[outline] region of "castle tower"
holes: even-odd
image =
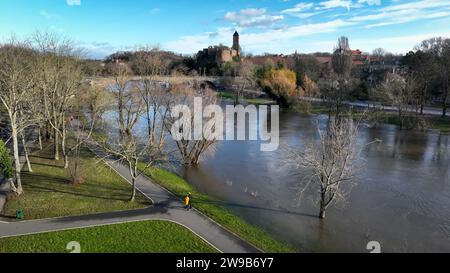
[[[237,50],[235,51],[240,52],[239,36],[239,35],[237,31],[236,30],[233,36],[233,45],[232,49]]]

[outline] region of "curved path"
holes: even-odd
[[[174,222],[184,226],[213,246],[221,252],[228,253],[257,253],[261,251],[255,247],[196,210],[186,211],[181,201],[173,194],[151,181],[148,177],[140,176],[136,182],[137,189],[153,201],[153,206],[145,209],[129,211],[112,212],[81,216],[67,217],[17,222],[10,223],[0,222],[0,238],[22,235],[87,227],[145,220],[166,220]],[[126,180],[131,181],[130,176],[126,167],[120,163],[105,159],[106,163]],[[91,145],[89,146],[101,158],[105,158],[105,152]]]

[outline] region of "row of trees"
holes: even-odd
[[[136,190],[135,181],[149,167],[177,160],[186,165],[194,165],[199,164],[201,156],[213,149],[215,142],[204,135],[199,139],[193,140],[182,138],[170,143],[167,138],[173,133],[172,126],[180,121],[172,117],[171,109],[176,105],[185,105],[192,113],[194,109],[194,96],[202,96],[204,105],[217,104],[217,98],[212,91],[197,84],[191,85],[175,81],[169,86],[156,80],[155,76],[160,75],[163,65],[159,56],[146,54],[139,59],[139,69],[147,76],[138,81],[133,81],[131,77],[134,74],[127,65],[119,62],[112,63],[107,66],[116,83],[108,88],[101,87],[85,83],[83,68],[85,64],[81,54],[70,41],[49,33],[35,33],[29,41],[12,40],[0,46],[0,99],[9,124],[9,143],[12,148],[14,163],[14,179],[11,184],[13,191],[18,195],[22,194],[20,153],[24,153],[29,171],[33,172],[28,156],[28,142],[36,142],[41,150],[44,143],[52,143],[54,160],[64,160],[64,166],[72,176],[73,183],[79,183],[81,179],[79,173],[79,161],[81,146],[87,142],[94,130],[110,137],[101,143],[102,148],[129,167],[133,183],[131,200],[134,200]],[[107,109],[117,116],[116,124],[109,124],[102,119]],[[143,134],[135,128],[144,119],[146,123],[147,132]],[[245,86],[245,82],[235,81]],[[190,132],[190,128],[182,128]]]
[[[424,41],[414,49],[416,50],[410,52],[403,58],[402,63],[407,69],[410,75],[417,80],[418,87],[421,91],[418,96],[420,100],[420,112],[423,113],[424,105],[428,103],[434,99],[436,101],[441,101],[442,109],[442,115],[445,116],[447,112],[449,97],[450,63],[450,39],[446,39],[441,37],[437,37]]]
[[[15,193],[19,194],[23,193],[21,178],[20,150],[23,150],[29,171],[33,172],[28,156],[28,142],[36,139],[41,150],[43,138],[53,141],[53,155],[55,160],[59,160],[62,155],[64,162],[64,168],[69,168],[69,156],[80,144],[69,147],[68,142],[68,129],[71,125],[72,118],[83,106],[83,99],[90,100],[89,107],[97,113],[102,112],[99,108],[105,106],[97,102],[103,99],[102,94],[92,95],[93,93],[100,92],[93,87],[83,84],[82,62],[80,60],[81,52],[77,51],[70,40],[63,39],[53,34],[36,32],[29,41],[21,41],[14,39],[0,46],[0,61],[2,65],[0,69],[0,99],[9,124],[9,140],[11,144],[13,153],[16,183],[12,183],[12,188]]]
[[[109,137],[103,140],[100,146],[119,161],[128,166],[132,181],[132,192],[130,200],[134,200],[136,191],[136,181],[139,176],[157,166],[177,161],[189,166],[199,164],[201,156],[208,152],[212,151],[216,140],[212,140],[203,132],[201,138],[192,139],[188,137],[180,138],[174,135],[173,126],[180,125],[179,114],[183,115],[182,126],[184,135],[191,132],[190,124],[194,124],[194,101],[194,97],[202,97],[204,106],[217,104],[217,97],[210,89],[200,86],[197,82],[192,85],[173,79],[170,86],[156,80],[157,70],[150,69],[148,76],[132,81],[130,72],[123,64],[117,63],[111,65],[112,74],[115,80],[115,84],[109,90],[113,95],[117,111],[117,117],[115,123],[109,125],[118,130],[105,131]],[[142,59],[141,68],[158,67],[158,60],[153,58]],[[180,113],[172,112],[176,105],[182,105],[184,110]],[[137,125],[144,120],[146,131],[139,130]]]
[[[130,73],[136,76],[163,75],[197,75],[201,73],[197,66],[195,57],[185,56],[162,50],[157,46],[151,46],[147,45],[139,47],[134,51],[118,52],[110,55],[105,58],[104,62],[106,66],[102,67],[100,62],[91,62],[86,64],[87,68],[96,73],[95,76],[112,76],[111,70],[109,66],[119,63],[126,66]],[[151,67],[147,66],[151,63]]]

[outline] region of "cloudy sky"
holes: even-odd
[[[71,38],[90,51],[91,57],[101,58],[117,50],[127,50],[143,45],[159,45],[164,49],[186,54],[194,53],[207,46],[220,43],[231,46],[234,29],[241,33],[241,44],[244,51],[255,54],[266,53],[281,53],[331,51],[338,37],[344,35],[349,37],[351,47],[369,52],[378,47],[382,47],[394,53],[403,53],[409,51],[420,41],[435,36],[450,36],[450,0],[313,0],[307,1],[289,0],[147,0],[0,0],[0,39],[5,40],[13,34],[24,37],[36,30],[43,30],[56,32]]]

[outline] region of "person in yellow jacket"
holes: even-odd
[[[192,207],[191,193],[188,193],[185,198],[185,209],[190,210]]]

